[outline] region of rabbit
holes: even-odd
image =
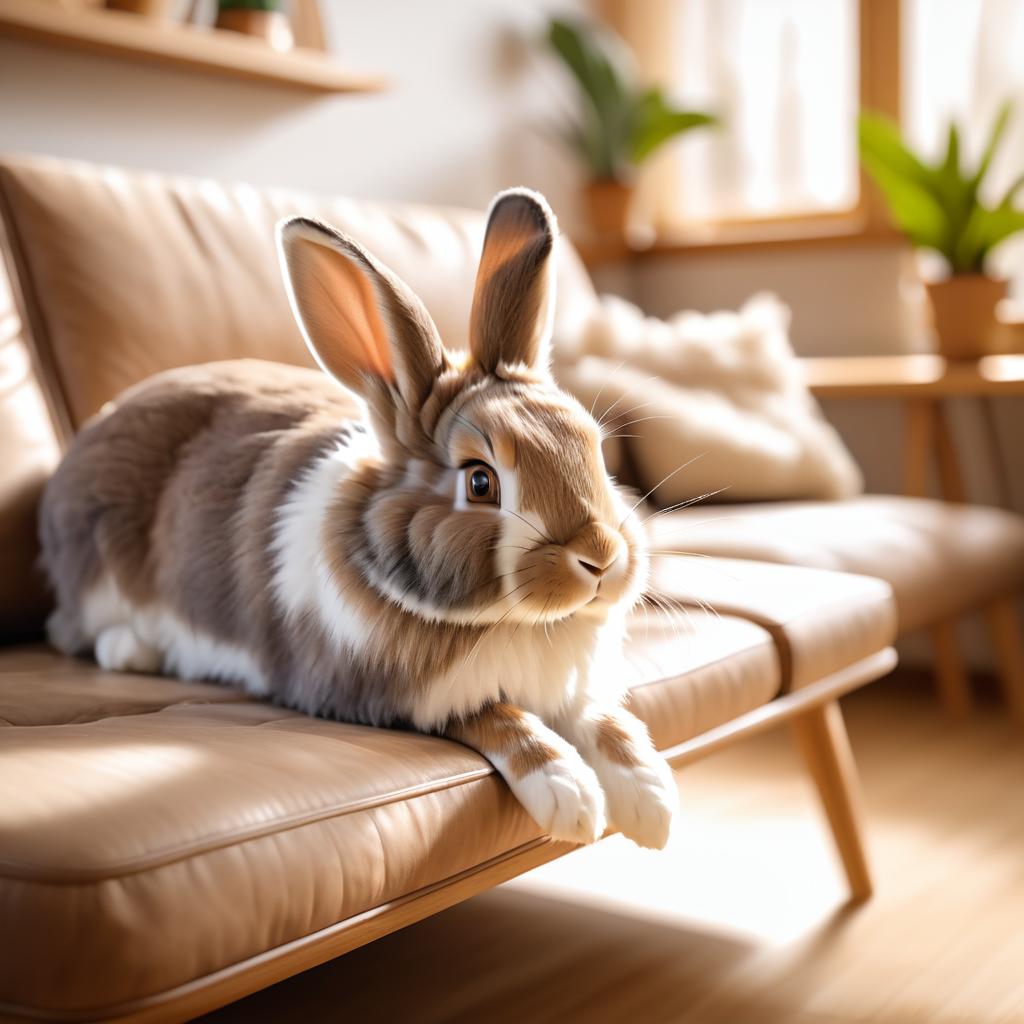
[[[295,709],[354,723],[412,728],[463,742],[491,761],[535,823],[556,839],[579,843],[597,840],[609,824],[642,846],[664,847],[677,797],[672,776],[641,722],[624,709],[621,658],[628,614],[648,584],[648,557],[640,519],[605,470],[597,422],[549,374],[557,222],[541,195],[517,188],[497,195],[489,212],[471,312],[469,353],[448,351],[422,302],[399,278],[352,239],[315,220],[296,216],[277,225],[277,246],[290,304],[319,370],[245,359],[164,371],[125,391],[83,427],[47,486],[40,506],[42,561],[58,600],[47,626],[52,643],[67,654],[92,654],[102,668],[226,682]]]

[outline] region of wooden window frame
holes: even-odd
[[[656,217],[654,236],[647,245],[619,242],[582,243],[581,247],[588,262],[605,262],[626,256],[701,255],[721,251],[839,245],[903,244],[903,236],[893,227],[881,196],[860,168],[857,204],[849,210],[713,220],[680,228]],[[899,121],[901,110],[901,0],[858,0],[859,61],[859,107],[881,112]],[[670,28],[675,0],[593,0],[597,13],[623,36],[653,80],[667,79],[671,73]]]

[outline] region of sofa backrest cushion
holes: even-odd
[[[6,272],[6,260],[0,259],[0,641],[32,634],[38,626],[47,603],[41,577],[36,568],[36,506],[43,486],[59,457],[59,447],[53,412],[47,408],[44,391],[27,341],[25,327],[14,296],[15,279]]]
[[[470,306],[484,224],[481,212],[316,197],[290,192],[37,159],[0,163],[0,180],[11,236],[23,255],[23,294],[30,309],[34,343],[51,366],[75,428],[123,388],[161,369],[204,361],[245,356],[312,365],[289,309],[274,248],[274,226],[280,218],[298,213],[323,219],[357,239],[404,279],[424,301],[450,347],[465,348]]]

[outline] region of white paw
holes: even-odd
[[[560,756],[522,778],[510,781],[511,788],[519,801],[544,831],[556,839],[580,843],[592,843],[604,833],[606,824],[604,796],[596,775],[579,757]]]
[[[652,751],[649,760],[639,766],[624,766],[606,762],[600,766],[600,775],[608,806],[608,816],[613,827],[642,847],[662,850],[668,842],[672,820],[678,801],[678,795],[671,769],[662,758]]]
[[[129,625],[115,625],[103,629],[96,638],[94,649],[96,660],[102,668],[115,671],[148,673],[158,671],[161,664],[160,652],[139,640],[134,630]]]

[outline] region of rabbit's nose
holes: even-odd
[[[591,524],[578,534],[569,545],[569,556],[577,570],[592,578],[599,579],[613,567],[620,557],[624,545],[620,535],[615,531],[601,524]]]

